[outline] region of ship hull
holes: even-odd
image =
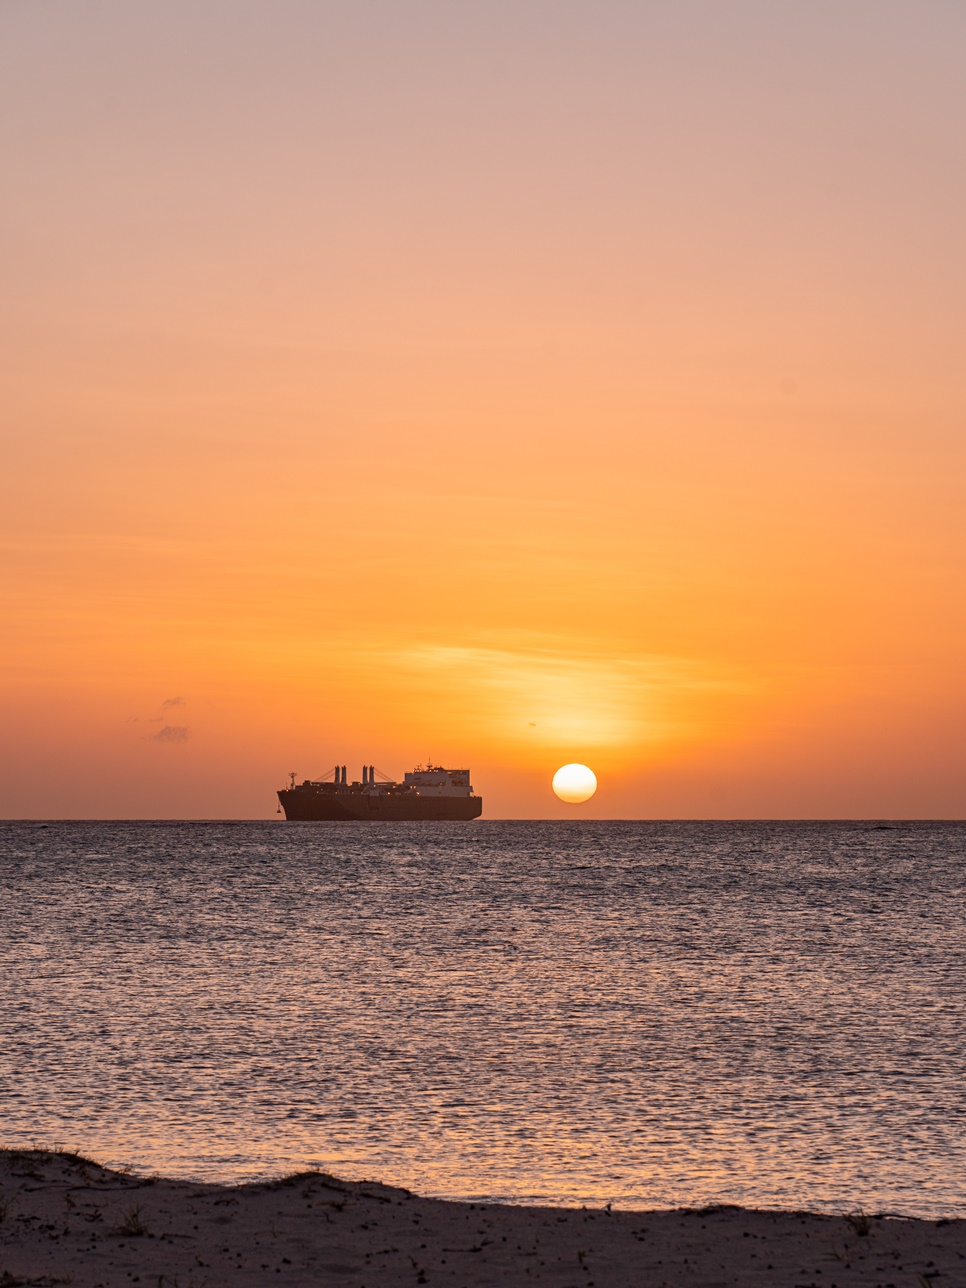
[[[482,814],[482,798],[477,796],[456,797],[448,796],[420,796],[413,793],[402,795],[307,791],[303,789],[286,789],[278,791],[278,799],[288,821],[470,821]]]

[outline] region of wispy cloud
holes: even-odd
[[[165,744],[185,743],[190,737],[190,727],[165,725],[152,736],[152,740]]]
[[[407,652],[400,661],[421,689],[431,686],[448,694],[462,693],[479,721],[504,737],[523,737],[551,744],[624,745],[663,737],[673,730],[682,733],[687,695],[699,690],[731,688],[729,680],[709,674],[703,665],[687,660],[656,655],[624,656],[581,655],[570,650],[551,647],[514,650],[479,647],[429,646]]]
[[[147,736],[155,740],[169,743],[186,741],[190,734],[190,730],[183,726],[167,726],[167,712],[187,705],[185,699],[179,696],[174,696],[161,701],[156,711],[161,713],[150,716],[143,715],[131,715],[126,719],[126,724],[156,724],[164,726],[155,733]]]

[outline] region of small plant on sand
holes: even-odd
[[[148,1228],[142,1217],[142,1210],[141,1205],[134,1205],[125,1213],[123,1221],[115,1228],[118,1234],[134,1237],[140,1237],[149,1233]]]
[[[860,1210],[856,1213],[843,1213],[844,1219],[856,1235],[863,1237],[868,1236],[871,1232],[872,1227],[871,1218]]]
[[[847,1246],[841,1251],[834,1240],[830,1245],[831,1256],[846,1268],[850,1268],[850,1255]]]

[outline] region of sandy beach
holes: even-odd
[[[755,1285],[833,1288],[869,1285],[921,1288],[966,1284],[966,1220],[939,1221],[752,1211],[736,1208],[652,1212],[518,1207],[438,1201],[372,1182],[345,1182],[323,1173],[305,1173],[268,1183],[235,1187],[139,1177],[114,1171],[73,1154],[6,1150],[0,1154],[0,1286],[103,1288],[139,1283],[158,1288],[219,1288],[231,1285],[330,1285],[347,1288],[427,1284],[471,1285],[544,1284],[568,1288]]]

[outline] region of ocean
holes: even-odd
[[[966,825],[957,823],[621,822],[480,822],[468,824],[106,823],[0,824],[0,1145],[62,1146],[144,1172],[238,1182],[309,1167],[403,1185],[422,1194],[478,1200],[650,1208],[728,1203],[779,1208],[966,1217]]]

